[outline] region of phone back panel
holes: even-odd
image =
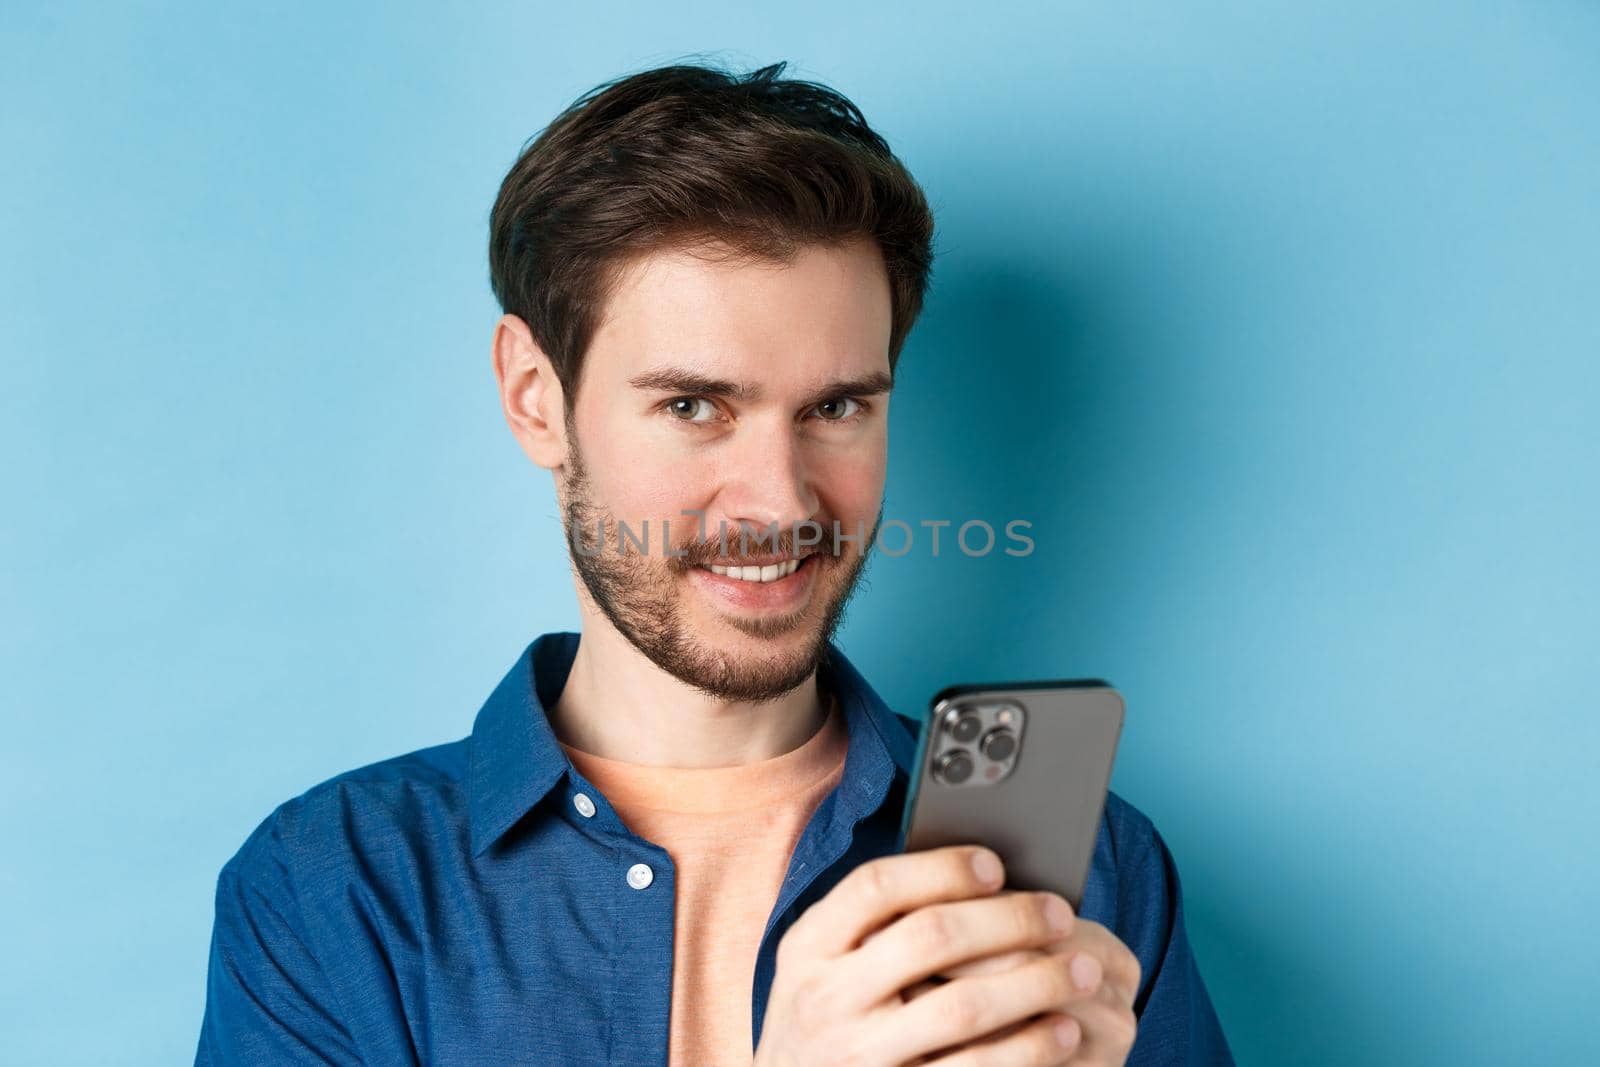
[[[919,741],[914,779],[900,834],[903,852],[960,844],[983,844],[999,854],[1006,869],[1005,889],[1054,890],[1079,908],[1097,836],[1125,712],[1122,696],[1101,679],[1085,679],[951,687],[935,696]],[[998,708],[1015,705],[1023,710],[1013,757],[1004,776],[978,785],[982,773],[958,786],[943,780],[933,767],[943,754],[974,751],[974,744],[960,742],[944,725],[951,709]],[[979,759],[980,773],[988,762]]]

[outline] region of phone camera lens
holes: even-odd
[[[959,784],[971,776],[974,768],[974,762],[971,756],[963,751],[957,750],[946,753],[938,759],[934,766],[934,771],[937,777],[951,784]]]
[[[946,717],[946,729],[955,741],[962,743],[968,743],[976,738],[982,727],[982,722],[978,715],[969,711],[952,711]]]
[[[997,762],[1008,760],[1017,748],[1016,736],[1007,728],[997,728],[988,732],[978,746],[985,757]]]

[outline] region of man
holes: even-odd
[[[1008,891],[995,856],[977,845],[894,855],[917,726],[889,711],[832,641],[881,519],[893,371],[928,284],[933,224],[921,190],[851,103],[824,87],[780,78],[779,63],[741,78],[698,66],[670,66],[606,84],[579,99],[527,148],[505,179],[491,217],[491,280],[503,308],[491,349],[505,417],[525,453],[555,477],[582,615],[582,633],[548,633],[529,645],[481,708],[468,738],[349,771],[279,806],[221,870],[199,1062],[863,1065],[925,1063],[1231,1063],[1226,1043],[1186,941],[1177,870],[1149,819],[1111,794],[1080,915],[1055,894]]]

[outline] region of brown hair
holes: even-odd
[[[779,77],[787,63],[778,62],[742,76],[700,65],[670,65],[614,79],[582,94],[525,147],[503,182],[490,216],[490,279],[502,309],[523,319],[555,368],[570,405],[575,396],[582,359],[624,268],[638,257],[663,248],[726,248],[741,256],[786,262],[804,245],[871,237],[882,252],[892,293],[891,372],[920,309],[931,273],[934,220],[921,188],[851,101],[825,85]]]

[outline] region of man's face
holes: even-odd
[[[881,514],[886,462],[891,308],[888,279],[876,245],[864,240],[836,248],[808,247],[790,264],[702,259],[681,251],[657,253],[633,266],[612,298],[585,358],[576,404],[567,411],[568,455],[558,484],[574,566],[597,607],[646,657],[687,684],[724,699],[767,700],[788,692],[808,677],[837,626],[867,557]],[[760,580],[753,569],[718,575],[709,566],[762,566]],[[649,544],[646,553],[621,533],[618,522]]]

